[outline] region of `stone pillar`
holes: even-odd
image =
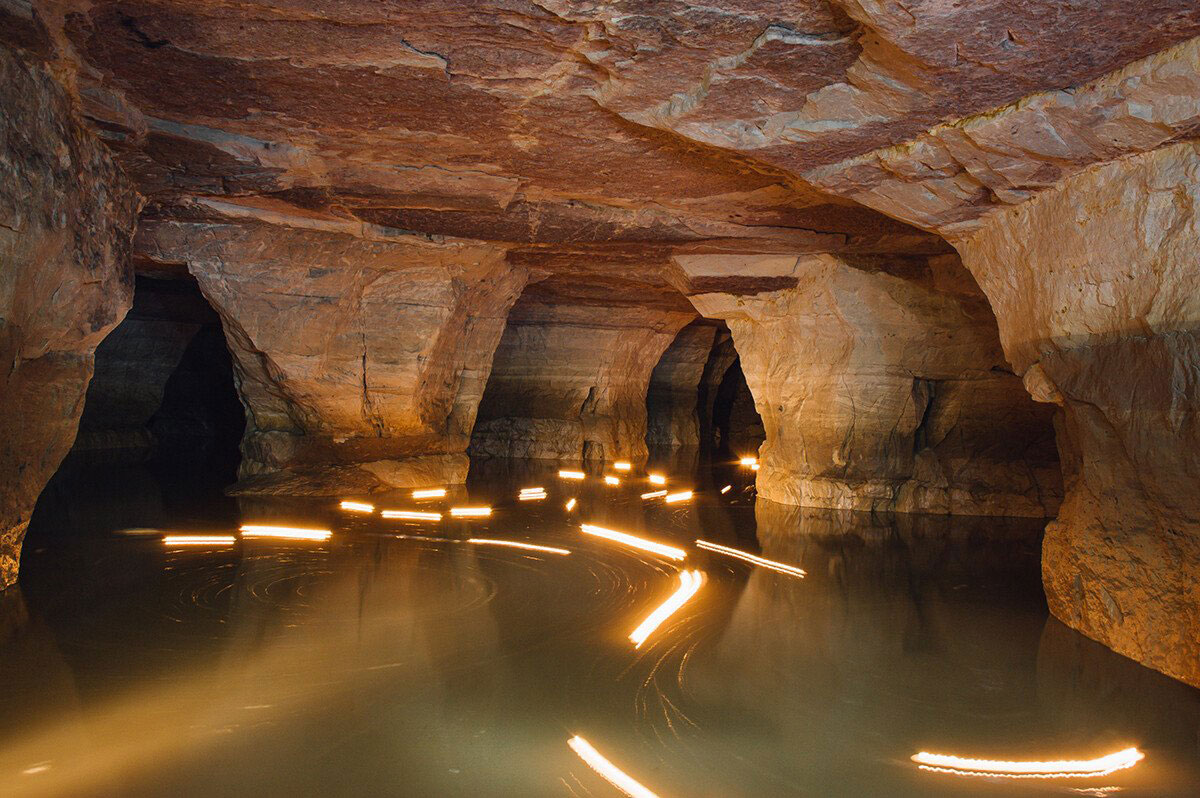
[[[1043,552],[1043,577],[1051,611],[1066,624],[1136,660],[1200,687],[1200,479],[1200,289],[1200,145],[1192,140],[1085,170],[1020,205],[984,217],[980,230],[954,243],[993,305],[1007,356],[1035,398],[1061,407],[1066,496],[1058,519],[1047,528]]]
[[[526,296],[514,307],[495,357],[495,364],[472,441],[472,453],[490,456],[551,458],[574,463],[584,460],[646,459],[646,395],[652,371],[681,328],[696,317],[693,312],[627,305],[575,304]]]
[[[677,281],[703,315],[725,319],[731,330],[744,372],[766,430],[757,482],[760,496],[780,503],[811,507],[1044,517],[1056,510],[1059,490],[1050,413],[1031,402],[1005,364],[987,303],[953,256],[917,261],[875,261],[852,264],[831,255],[799,256],[677,256]]]
[[[69,95],[44,66],[25,62],[0,45],[0,233],[0,407],[0,588],[15,582],[22,539],[38,495],[72,445],[92,369],[94,349],[129,310],[132,294],[129,243],[141,200],[107,152],[76,116]]]
[[[382,239],[249,221],[207,223],[149,222],[138,235],[139,252],[160,261],[185,263],[220,316],[235,364],[235,376],[247,413],[240,491],[340,493],[433,482],[462,482],[467,466],[465,450],[508,311],[525,284],[525,271],[508,265],[504,249],[476,242],[440,241],[399,234]]]

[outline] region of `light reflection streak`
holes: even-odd
[[[559,478],[564,479],[577,480],[581,480],[585,478],[585,473],[581,471],[565,470],[560,470],[558,473]]]
[[[236,541],[235,537],[230,535],[165,535],[162,540],[164,545],[168,547],[183,546],[232,546]]]
[[[565,505],[565,508],[568,512],[573,510],[577,503],[577,499],[573,497],[567,501]]]
[[[569,740],[568,744],[575,753],[590,767],[603,778],[630,798],[657,798],[656,794],[645,787],[615,766],[582,737],[576,735]]]
[[[434,488],[432,489],[419,489],[412,491],[412,498],[415,499],[440,498],[445,497],[447,492],[445,488]]]
[[[544,546],[516,541],[496,539],[491,539],[469,538],[466,542],[472,544],[502,546],[534,551],[564,555],[571,554],[570,550],[554,547]]]
[[[380,515],[386,519],[414,520],[423,521],[440,521],[442,518],[442,514],[438,512],[432,512],[401,510],[383,510]]]
[[[727,555],[768,569],[802,578],[806,576],[806,571],[797,567],[771,560],[726,546],[697,539],[696,543],[699,548]]]
[[[689,500],[693,497],[693,491],[689,490],[666,495],[663,500],[667,503],[674,503]]]
[[[641,499],[648,499],[664,497],[667,495],[668,491],[664,489],[665,490],[661,490],[653,491],[641,494]]]
[[[754,471],[758,471],[760,468],[760,464],[756,462],[752,464],[751,464],[750,468]]]
[[[618,461],[613,463],[614,470],[626,472],[630,471],[632,467],[632,463],[625,461]]]
[[[1120,770],[1132,767],[1145,757],[1135,746],[1097,758],[1088,760],[1020,761],[990,760],[920,752],[910,757],[923,770],[960,775],[1008,778],[1086,778],[1104,776]]]
[[[244,538],[265,538],[295,540],[307,540],[324,541],[329,539],[332,535],[331,530],[325,529],[302,528],[282,526],[262,525],[242,525],[239,530]]]
[[[732,487],[732,485],[725,485],[720,491],[721,494],[724,494],[730,491]]]
[[[620,484],[620,480],[617,476],[607,475],[603,478],[606,484],[616,486]]]
[[[757,463],[757,458],[750,456],[740,458],[739,464],[743,466],[751,466]]]
[[[375,509],[374,505],[367,503],[344,500],[339,503],[339,508],[345,511],[363,513],[373,513]]]
[[[652,484],[659,485],[665,485],[667,480],[665,476],[661,474],[653,473],[647,476],[648,481]]]
[[[590,524],[582,524],[581,528],[584,533],[614,541],[636,548],[651,552],[673,560],[683,560],[686,556],[686,552],[681,549],[652,541],[629,534]]]
[[[628,637],[635,644],[635,648],[640,648],[647,638],[665,621],[694,596],[703,583],[703,573],[697,570],[679,572],[680,586],[675,593],[654,610]]]
[[[472,518],[487,517],[491,515],[492,511],[491,507],[455,507],[450,509],[450,516],[460,518]]]
[[[547,493],[543,487],[534,487],[521,489],[518,496],[519,501],[541,500],[547,498]]]

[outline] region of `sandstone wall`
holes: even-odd
[[[671,448],[698,447],[700,443],[699,389],[704,371],[711,355],[718,328],[710,322],[698,322],[684,327],[664,353],[652,372],[646,399],[647,413],[647,443],[650,448],[666,447]]]
[[[221,318],[235,363],[235,375],[247,412],[241,490],[339,492],[435,481],[461,481],[465,476],[467,443],[508,310],[524,286],[525,272],[506,263],[504,249],[475,242],[443,241],[401,234],[379,240],[326,229],[304,229],[246,219],[220,222],[147,222],[139,235],[138,250],[159,261],[184,262]]]
[[[1061,440],[1068,480],[1066,497],[1058,520],[1048,527],[1043,551],[1043,576],[1052,612],[1067,624],[1137,660],[1200,686],[1200,588],[1194,578],[1200,562],[1200,348],[1197,338],[1200,307],[1197,254],[1200,250],[1200,143],[1187,141],[1083,171],[1016,207],[984,217],[979,231],[956,244],[994,307],[1006,353],[1034,397],[1062,408]]]
[[[497,351],[492,372],[472,440],[472,453],[490,456],[538,457],[577,462],[581,459],[646,459],[646,395],[652,371],[681,328],[694,318],[694,313],[627,305],[567,304],[525,298],[514,308]]]
[[[92,368],[94,349],[125,314],[131,303],[132,275],[129,264],[129,242],[141,200],[104,149],[80,123],[67,92],[43,65],[27,63],[0,45],[0,364],[0,534],[0,588],[15,581],[23,535],[38,495],[72,445]]]
[[[1049,412],[1030,401],[1017,378],[1007,370],[987,305],[953,257],[927,264],[850,263],[827,255],[796,258],[734,258],[723,256],[677,256],[681,284],[702,314],[727,320],[767,435],[760,452],[759,496],[779,503],[813,507],[1041,517],[1056,511],[1060,489]]]

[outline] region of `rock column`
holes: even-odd
[[[1061,407],[1066,496],[1058,519],[1047,528],[1043,553],[1043,577],[1051,611],[1068,625],[1145,664],[1200,687],[1200,507],[1200,290],[1200,214],[1200,146],[1193,140],[1084,170],[1020,205],[985,216],[980,231],[954,243],[994,307],[1006,353],[1035,399]]]

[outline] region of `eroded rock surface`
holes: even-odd
[[[474,242],[437,242],[410,234],[375,240],[343,232],[289,227],[246,220],[144,223],[138,249],[160,261],[185,263],[222,319],[247,415],[242,472],[245,490],[309,490],[320,492],[463,480],[466,468],[465,449],[508,310],[524,286],[525,272],[506,263],[503,249]]]
[[[666,448],[700,447],[701,433],[699,403],[702,377],[711,355],[719,328],[707,320],[698,320],[682,329],[664,353],[652,372],[647,394],[647,444],[651,449]]]
[[[757,487],[762,498],[793,505],[862,510],[894,510],[991,515],[1052,516],[1060,495],[1049,413],[1029,400],[1018,378],[1007,370],[987,304],[954,257],[915,262],[864,262],[853,265],[832,256],[751,259],[720,256],[678,256],[680,282],[701,314],[724,319],[731,329],[746,378],[766,428]]]
[[[129,243],[141,200],[106,150],[79,121],[68,94],[45,66],[0,47],[0,310],[0,472],[0,588],[15,582],[22,538],[38,495],[72,445],[92,369],[94,349],[130,307],[133,276],[129,261]]]
[[[646,396],[653,370],[680,330],[696,317],[678,298],[673,306],[659,307],[565,299],[555,295],[552,286],[534,285],[514,307],[500,343],[472,441],[472,453],[491,456],[554,458],[567,462],[586,460],[644,460],[647,455]]]
[[[978,233],[959,241],[960,252],[994,306],[1006,352],[1034,398],[1062,407],[1061,441],[1068,488],[1059,518],[1047,528],[1042,572],[1052,610],[1062,621],[1113,648],[1176,677],[1200,686],[1200,589],[1194,576],[1200,568],[1200,367],[1200,297],[1195,289],[1200,238],[1200,144],[1185,142],[1083,171],[1019,206],[987,217]]]

